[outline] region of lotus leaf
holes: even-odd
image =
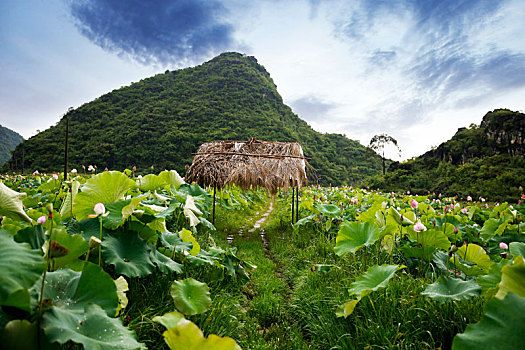
[[[436,282],[429,284],[421,294],[429,297],[439,302],[457,301],[469,299],[480,294],[481,288],[475,280],[464,281],[456,278],[451,278],[440,276]]]
[[[502,268],[511,262],[508,260],[502,259],[501,261],[492,265],[490,269],[488,274],[477,277],[476,281],[482,288],[482,292],[486,298],[492,297],[496,294],[498,285],[501,280],[502,274]]]
[[[173,281],[171,288],[171,293],[176,308],[182,313],[186,315],[192,315],[199,314],[207,310],[211,304],[211,301],[209,289],[207,285],[192,278],[188,278],[184,280]]]
[[[137,342],[132,331],[122,325],[119,319],[108,317],[105,311],[99,306],[95,304],[88,304],[82,312],[75,312],[53,307],[51,312],[47,312],[44,316],[43,328],[49,340],[63,344],[71,340],[76,343],[82,344],[85,349],[109,350],[118,349],[145,349],[144,344]]]
[[[30,311],[31,300],[29,290],[35,283],[39,279],[45,268],[45,263],[39,251],[31,249],[27,243],[16,243],[8,232],[0,229],[0,274],[2,281],[0,284],[0,305],[11,306],[19,308],[26,311]]]
[[[9,322],[4,328],[0,330],[0,343],[3,349],[32,350],[39,348],[37,329],[37,322],[32,323],[26,320],[20,320],[16,319]]]
[[[15,236],[14,235],[14,240],[19,243],[29,243],[32,249],[35,249],[40,251],[46,239],[44,229],[41,225],[34,225],[36,226],[26,228],[19,230]]]
[[[315,204],[315,208],[316,208],[318,212],[330,218],[339,217],[342,213],[341,209],[337,206],[332,204]]]
[[[504,266],[501,270],[501,281],[498,285],[499,289],[496,295],[497,298],[502,299],[510,292],[514,293],[521,297],[525,297],[525,259],[521,256],[517,256],[514,260],[512,265],[508,265]]]
[[[144,192],[151,191],[162,188],[166,185],[166,182],[160,177],[156,175],[152,174],[149,174],[143,177],[144,178],[137,179],[137,184],[140,190]]]
[[[106,205],[122,200],[127,191],[135,186],[135,183],[124,174],[116,171],[106,171],[90,178],[81,188],[81,192],[76,195],[73,201],[73,213],[77,220],[81,221],[87,218],[89,214],[93,214],[93,209],[95,204],[100,202]]]
[[[488,273],[493,263],[483,248],[478,245],[470,243],[472,244],[464,245],[459,248],[457,252],[450,258],[450,262],[455,265],[461,271],[468,275],[480,275]]]
[[[423,231],[418,233],[416,232],[411,233],[410,236],[423,246],[428,247],[438,248],[440,249],[447,250],[450,248],[451,244],[447,237],[441,230],[433,229],[428,229],[427,231]]]
[[[525,243],[521,242],[511,242],[509,245],[509,250],[510,252],[514,257],[519,256],[525,257]]]
[[[362,276],[358,277],[356,281],[351,284],[349,291],[350,295],[357,295],[360,299],[371,292],[383,288],[387,286],[390,280],[394,275],[396,271],[404,268],[406,266],[390,265],[385,264],[383,265],[375,265],[369,268]]]
[[[150,252],[150,258],[152,262],[156,265],[162,273],[171,273],[173,272],[178,273],[182,273],[183,265],[180,264],[174,261],[170,258],[164,255],[155,249],[153,247]]]
[[[502,300],[494,298],[488,301],[485,307],[485,312],[480,322],[474,324],[468,325],[464,333],[458,334],[454,339],[452,345],[453,350],[501,349],[523,349],[523,335],[525,332],[525,298],[509,292],[506,297]]]
[[[122,275],[115,280],[114,281],[117,288],[117,294],[119,301],[119,303],[115,316],[119,316],[118,315],[122,309],[123,310],[127,307],[128,303],[128,299],[125,292],[129,291],[129,287],[127,281]]]
[[[156,317],[154,320],[164,325],[169,324],[170,326],[163,334],[166,342],[171,349],[176,349],[199,350],[203,349],[226,350],[239,350],[241,349],[233,339],[229,337],[220,337],[212,334],[207,338],[205,338],[201,330],[192,322],[184,318],[180,315],[170,316],[170,320],[166,320]],[[177,321],[175,325],[171,325],[176,321]]]
[[[171,170],[169,171],[164,171],[159,174],[159,176],[166,184],[170,185],[174,185],[177,190],[182,184],[185,184],[185,182],[175,170]]]
[[[60,214],[62,218],[63,219],[67,219],[72,217],[73,215],[73,205],[74,199],[77,194],[80,187],[80,183],[77,181],[72,181],[71,186],[71,192],[68,192],[66,196],[63,200],[60,210]]]
[[[82,255],[86,253],[89,249],[89,243],[85,241],[83,237],[77,234],[73,235],[70,235],[62,229],[55,229],[53,235],[53,240],[60,244],[63,247],[67,249],[67,254],[61,257],[53,258],[53,264],[52,262],[53,269],[57,269],[63,267],[76,260]],[[49,241],[46,241],[46,244],[49,244]]]
[[[106,263],[115,266],[115,270],[118,274],[122,274],[128,277],[144,277],[152,273],[155,267],[150,258],[150,248],[146,242],[140,238],[136,232],[131,231],[120,235],[117,237],[109,235],[102,243],[102,255]]]
[[[157,316],[153,318],[153,321],[159,323],[168,329],[176,326],[180,320],[184,318],[184,315],[178,312],[173,312],[167,313],[161,316]]]
[[[355,253],[356,251],[364,246],[373,245],[379,238],[379,230],[375,224],[368,222],[363,223],[361,222],[343,222],[336,238],[336,245],[334,249],[335,253],[340,256],[344,256],[350,252]]]
[[[91,304],[97,304],[105,310],[108,316],[113,317],[116,313],[119,302],[117,294],[117,288],[113,279],[97,265],[87,262],[82,272],[78,272],[65,268],[52,272],[48,273],[46,278],[43,297],[46,299],[51,299],[53,307],[66,309],[70,312],[82,313],[86,305]],[[33,287],[31,291],[34,302],[38,298],[41,284],[41,278]]]
[[[200,250],[200,246],[198,242],[196,240],[191,231],[188,230],[183,228],[179,233],[179,237],[181,238],[183,242],[187,242],[192,243],[192,248],[189,252],[192,256],[196,256],[199,254]]]
[[[190,226],[194,227],[198,225],[200,222],[197,216],[201,216],[203,213],[195,206],[195,202],[193,197],[189,194],[186,198],[185,206],[183,211],[185,216],[189,219],[190,223]]]
[[[5,186],[3,182],[0,182],[0,215],[6,216],[11,218],[15,220],[23,221],[29,223],[33,221],[25,212],[23,208],[23,199],[26,197],[26,193],[20,193],[13,190]]]

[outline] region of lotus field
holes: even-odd
[[[282,191],[272,196],[259,189],[244,192],[234,186],[216,191],[185,183],[175,170],[140,176],[127,169],[123,172],[107,171],[92,175],[71,173],[65,182],[62,174],[2,175],[0,185],[0,345],[7,349],[322,349],[464,349],[523,348],[525,325],[525,235],[523,193],[516,193],[516,203],[490,203],[482,198],[445,198],[435,194],[420,197],[409,193],[384,193],[349,187],[310,187],[300,190],[298,221],[291,225],[292,192]]]

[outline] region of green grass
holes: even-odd
[[[245,209],[228,211],[218,207],[216,219],[217,231],[213,232],[213,241],[220,247],[228,247],[227,236],[234,235],[232,245],[237,248],[237,256],[258,267],[252,272],[250,281],[246,283],[227,277],[217,281],[217,269],[207,266],[191,266],[181,276],[164,276],[157,274],[141,279],[130,281],[129,305],[123,317],[125,321],[129,315],[129,326],[136,331],[139,339],[151,349],[166,349],[162,335],[163,327],[152,321],[153,317],[175,310],[169,292],[172,280],[191,277],[209,285],[213,304],[204,314],[187,317],[200,327],[206,335],[213,334],[233,337],[243,349],[422,349],[449,348],[455,334],[464,331],[467,324],[478,321],[481,317],[483,304],[481,299],[442,304],[423,298],[420,294],[426,284],[432,282],[432,276],[416,268],[397,271],[387,288],[372,293],[362,299],[348,318],[336,318],[335,309],[350,298],[348,291],[351,283],[375,263],[390,263],[390,257],[384,253],[378,254],[376,247],[366,248],[342,258],[334,254],[336,224],[330,233],[325,233],[312,226],[308,226],[294,233],[289,221],[289,207],[275,199],[274,210],[263,227],[269,246],[266,252],[259,231],[247,232],[265,211],[269,201],[258,202]],[[311,271],[314,264],[327,264],[335,266],[328,272]]]

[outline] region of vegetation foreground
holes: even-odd
[[[408,193],[382,193],[347,187],[332,188],[310,187],[300,191],[299,220],[291,226],[291,193],[281,192],[272,197],[261,190],[244,192],[233,186],[216,192],[215,224],[211,223],[214,210],[212,190],[185,183],[174,170],[138,177],[130,169],[123,172],[107,171],[93,176],[70,174],[67,182],[61,175],[3,176],[0,186],[0,277],[0,345],[7,349],[83,348],[88,349],[406,349],[469,349],[520,348],[525,324],[525,224],[520,221],[525,211],[523,190],[516,194],[516,203],[486,203],[483,198],[443,198],[439,195],[413,196]]]

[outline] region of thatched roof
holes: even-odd
[[[247,141],[214,141],[205,143],[200,146],[186,177],[187,182],[195,182],[202,186],[215,185],[219,188],[229,184],[235,184],[245,189],[258,186],[262,187],[275,194],[278,188],[286,189],[293,186],[301,187],[307,183],[306,170],[307,162],[299,143],[292,143],[260,141],[252,138]]]

